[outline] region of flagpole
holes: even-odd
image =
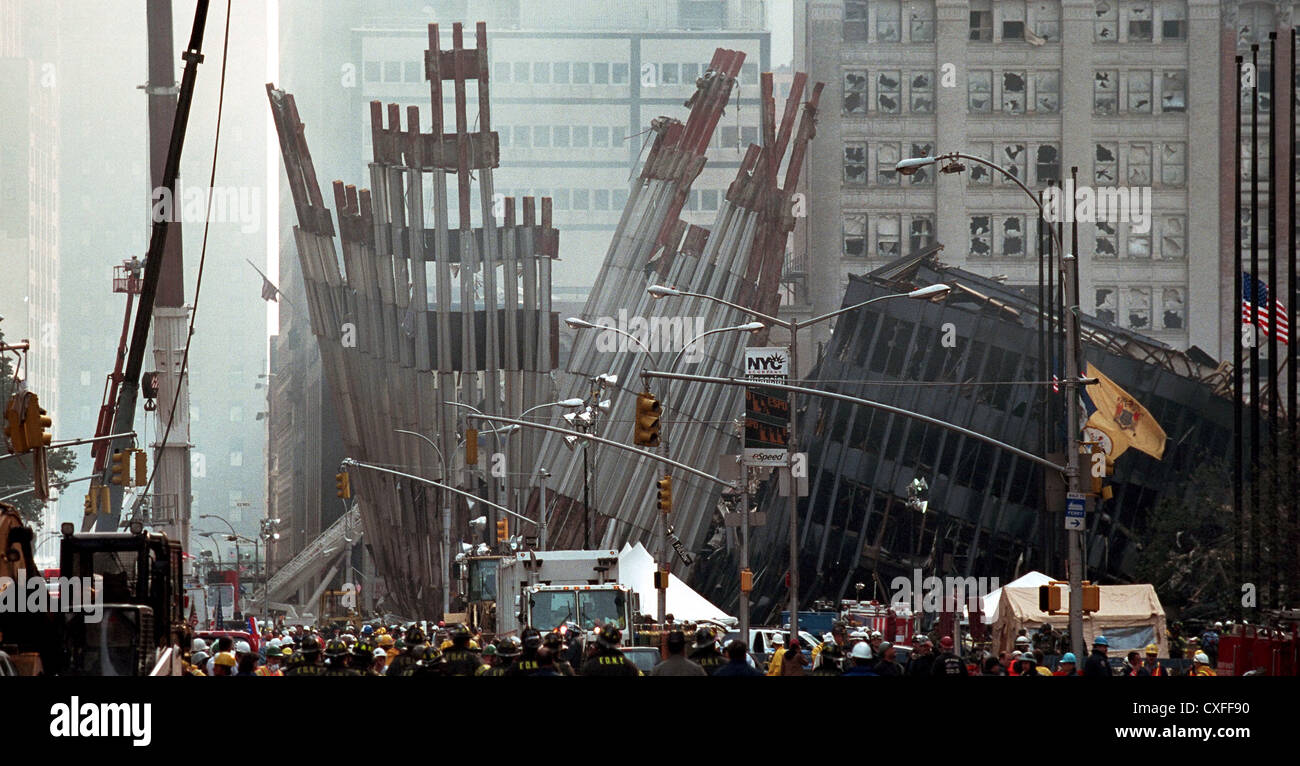
[[[1296,342],[1288,340],[1287,386],[1289,430],[1289,519],[1292,531],[1290,543],[1286,546],[1290,560],[1289,582],[1293,585],[1285,590],[1288,598],[1292,597],[1299,572],[1296,568],[1296,553],[1300,543],[1296,536],[1297,522],[1300,518],[1297,509],[1297,477],[1300,467],[1296,460],[1297,436],[1297,363]],[[1287,290],[1288,334],[1296,327],[1297,276],[1296,209],[1296,169],[1294,160],[1296,149],[1296,100],[1294,90],[1288,87],[1289,124],[1288,181],[1288,223],[1287,252],[1288,271]],[[1290,35],[1290,63],[1288,83],[1296,82],[1296,30],[1293,25]]]
[[[1245,583],[1245,561],[1243,543],[1243,483],[1242,479],[1243,447],[1243,359],[1242,332],[1245,326],[1239,317],[1244,299],[1241,215],[1242,211],[1241,176],[1241,154],[1242,146],[1241,123],[1242,73],[1243,56],[1236,56],[1236,120],[1234,124],[1234,232],[1235,292],[1237,299],[1230,323],[1233,339],[1233,455],[1232,468],[1234,555],[1239,583]],[[1243,606],[1237,601],[1237,620],[1244,619]]]
[[[1251,72],[1255,75],[1250,87],[1250,318],[1253,329],[1250,347],[1250,547],[1251,577],[1259,576],[1259,437],[1260,416],[1259,409],[1259,339],[1261,326],[1259,312],[1259,49],[1259,43],[1252,43],[1250,47]]]
[[[1279,541],[1280,528],[1277,507],[1279,502],[1278,425],[1277,410],[1280,405],[1280,398],[1277,388],[1278,379],[1277,354],[1278,316],[1274,310],[1277,298],[1277,206],[1277,163],[1276,54],[1276,30],[1269,33],[1270,94],[1268,142],[1269,148],[1268,211],[1268,297],[1265,309],[1269,318],[1268,351],[1269,389],[1268,404],[1269,450],[1270,468],[1268,472],[1270,492],[1271,540]],[[1272,575],[1269,579],[1268,599],[1271,607],[1278,608],[1278,588],[1281,577],[1277,542],[1270,546],[1273,552],[1270,556]]]

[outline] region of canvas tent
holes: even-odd
[[[656,610],[657,592],[654,587],[654,573],[656,566],[654,559],[639,541],[635,546],[625,544],[619,555],[619,579],[623,584],[631,587],[640,597],[640,612],[653,615]],[[672,614],[676,622],[708,620],[723,621],[729,616],[674,575],[670,574],[666,602],[667,613]]]
[[[1162,657],[1168,656],[1165,629],[1165,613],[1151,584],[1100,586],[1100,611],[1084,615],[1083,628],[1085,643],[1090,648],[1095,636],[1105,635],[1110,643],[1110,656],[1121,655],[1131,649],[1141,650],[1150,643],[1157,643]],[[1019,629],[1024,628],[1032,635],[1045,621],[1061,632],[1068,630],[1069,616],[1065,613],[1050,615],[1039,610],[1039,588],[1003,587],[992,632],[994,651],[1011,651]],[[1068,610],[1068,591],[1063,593],[1062,608]]]
[[[1002,591],[1004,587],[1021,588],[1036,588],[1055,579],[1037,571],[1032,571],[1000,588],[991,591],[981,599],[981,607],[984,624],[993,624],[996,619]]]

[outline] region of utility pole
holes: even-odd
[[[1068,493],[1080,493],[1078,469],[1079,447],[1078,398],[1079,370],[1078,291],[1078,264],[1076,252],[1062,253],[1062,284],[1066,297],[1063,315],[1066,330],[1065,383],[1067,418],[1067,451],[1065,466]],[[1084,656],[1082,600],[1083,559],[1082,548],[1083,536],[1078,529],[1069,529],[1067,534],[1070,598],[1069,622],[1072,650],[1078,658]],[[1077,238],[1071,245],[1077,253]],[[1076,199],[1071,199],[1072,211],[1076,203]],[[1077,172],[1077,168],[1072,168],[1072,173]]]

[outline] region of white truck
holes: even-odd
[[[527,551],[504,557],[483,557],[470,562],[470,581],[479,585],[471,588],[479,603],[488,602],[483,596],[493,595],[494,633],[498,635],[517,635],[530,624],[545,633],[556,628],[567,627],[590,631],[611,623],[623,631],[623,643],[630,645],[634,642],[631,627],[639,608],[639,600],[632,588],[618,581],[618,552],[611,550],[570,550],[566,551]],[[490,589],[486,587],[491,570],[495,570],[495,581]],[[471,605],[477,600],[471,595]]]

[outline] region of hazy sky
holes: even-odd
[[[772,63],[774,69],[791,62],[793,54],[793,4],[796,0],[769,0],[769,23],[772,35]]]

